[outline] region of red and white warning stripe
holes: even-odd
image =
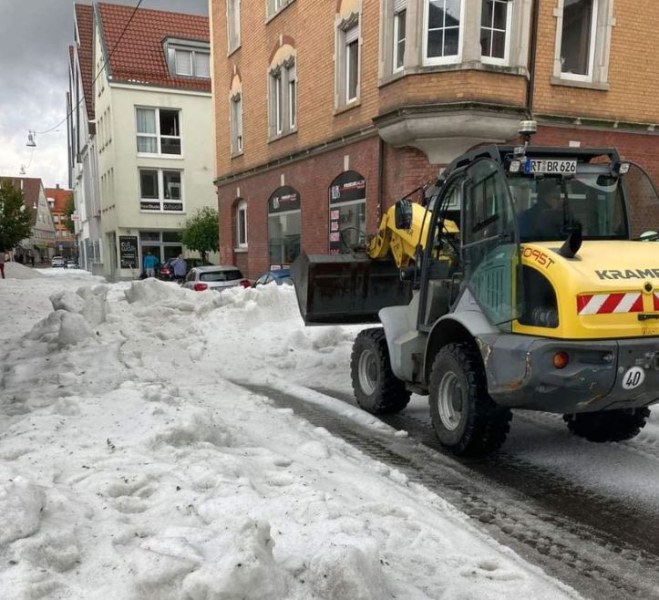
[[[642,312],[643,308],[642,296],[640,292],[634,292],[632,293],[592,294],[582,294],[577,296],[577,310],[579,315],[625,313]],[[657,297],[655,294],[655,307],[657,304]]]
[[[653,299],[653,307],[655,311],[659,311],[659,292],[654,292]]]

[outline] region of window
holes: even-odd
[[[284,8],[294,0],[266,0],[267,4],[267,10],[268,18],[272,17]]]
[[[424,42],[425,63],[430,64],[441,64],[460,61],[461,39],[462,34],[461,27],[461,20],[463,4],[462,0],[425,0],[424,29],[425,33]]]
[[[350,17],[339,23],[337,33],[337,73],[336,106],[340,108],[359,100],[359,86],[360,80],[359,73],[360,61],[359,16],[353,12]]]
[[[183,77],[210,78],[210,44],[207,42],[202,42],[174,39],[167,39],[165,42],[165,50],[169,71],[172,76]]]
[[[229,0],[227,4],[227,20],[228,42],[228,48],[229,52],[232,52],[239,47],[241,43],[240,32],[240,0]]]
[[[178,171],[159,169],[139,169],[140,187],[140,210],[145,211],[172,211],[181,212],[183,209],[182,194],[182,173]]]
[[[554,70],[554,83],[577,85],[607,89],[608,68],[612,29],[614,21],[612,15],[612,0],[558,0]]]
[[[276,135],[280,135],[283,130],[283,93],[282,88],[283,86],[281,69],[277,69],[275,72],[271,72],[271,84],[273,96],[273,111],[274,133]]]
[[[406,0],[396,0],[394,7],[393,63],[393,72],[401,70],[404,64],[404,60],[406,36]]]
[[[158,109],[136,108],[137,132],[137,153],[181,155],[181,140],[179,122],[179,110]]]
[[[247,243],[247,205],[245,200],[239,200],[236,206],[236,245],[240,248],[246,248],[248,244]]]
[[[295,64],[291,64],[287,69],[288,94],[287,96],[288,118],[291,129],[296,128],[296,105],[297,103],[296,98],[297,90],[296,69]]]
[[[482,62],[505,64],[508,62],[508,43],[512,10],[509,7],[509,0],[482,0],[480,39]]]
[[[231,150],[232,154],[239,154],[243,152],[243,122],[242,99],[241,94],[237,94],[231,97]]]
[[[273,193],[268,202],[268,243],[270,268],[287,265],[293,262],[300,252],[300,241],[301,223],[300,200],[299,193],[293,188],[289,186],[282,186]]]
[[[357,99],[359,70],[359,50],[358,27],[353,27],[345,33],[346,55],[346,95],[345,99],[346,103],[350,102]]]
[[[206,52],[193,51],[177,49],[175,51],[175,71],[176,75],[203,78],[210,78],[210,54]]]
[[[354,171],[345,171],[334,179],[329,189],[329,250],[330,254],[352,253],[356,247],[365,244],[366,240],[366,181],[360,174]]]
[[[297,86],[294,57],[292,56],[280,64],[271,67],[269,78],[270,78],[270,131],[271,137],[277,137],[295,130],[296,126]]]
[[[594,47],[593,42],[596,22],[597,0],[564,0],[563,17],[561,37],[561,74],[588,78],[592,77],[593,55]]]

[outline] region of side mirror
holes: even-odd
[[[395,205],[395,227],[398,229],[403,229],[407,230],[411,228],[412,220],[412,206],[410,200],[399,200]]]

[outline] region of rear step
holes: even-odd
[[[372,259],[365,255],[308,255],[302,252],[291,266],[291,276],[295,286],[297,298],[301,314],[306,325],[351,324],[379,322],[378,311],[383,307],[408,304],[412,296],[412,283],[401,281],[399,268],[389,259]]]

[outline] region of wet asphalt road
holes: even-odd
[[[496,455],[480,459],[459,460],[442,450],[427,420],[409,410],[381,419],[391,426],[408,432],[409,438],[375,432],[322,406],[269,387],[236,383],[284,407],[291,408],[296,414],[342,438],[369,456],[403,472],[413,481],[424,485],[474,519],[485,532],[516,551],[520,555],[577,590],[585,597],[600,600],[659,599],[659,501],[652,505],[626,502],[601,494],[568,480],[550,469],[532,464],[504,449]],[[316,391],[354,405],[353,397],[331,390],[316,387]],[[529,420],[529,427],[538,426],[534,418],[515,414],[515,421]]]

